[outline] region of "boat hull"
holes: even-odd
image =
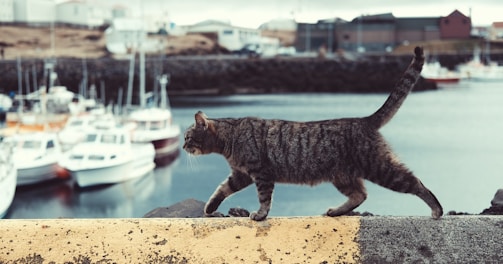
[[[150,143],[154,146],[155,152],[155,161],[157,164],[164,163],[165,158],[171,159],[175,154],[179,152],[180,146],[180,130],[178,126],[174,126],[164,131],[137,131],[133,132],[132,139],[133,142],[142,143]]]
[[[179,153],[180,142],[179,137],[174,137],[176,138],[169,138],[158,140],[151,141],[154,146],[155,152],[155,163],[163,163],[167,159],[171,159],[175,154]]]
[[[141,177],[141,176],[145,175],[154,169],[155,163],[151,161],[150,163],[139,166],[133,166],[132,163],[127,163],[111,167],[74,171],[70,171],[72,178],[74,178],[78,186],[83,187],[83,188],[92,186],[118,183]]]
[[[99,185],[112,184],[122,182],[145,175],[154,169],[155,165],[153,161],[155,153],[152,144],[145,144],[137,145],[133,147],[133,158],[129,160],[124,160],[123,162],[109,166],[99,166],[73,170],[67,168],[72,178],[74,178],[78,186],[83,187],[87,187]]]
[[[58,177],[59,168],[58,163],[62,156],[62,152],[56,134],[52,132],[39,132],[35,133],[26,133],[17,134],[7,137],[4,141],[13,143],[14,145],[12,156],[12,160],[17,170],[17,184],[18,186],[37,183],[48,180],[54,179]]]
[[[25,185],[34,184],[45,181],[55,179],[58,177],[58,166],[56,162],[52,163],[38,166],[21,168],[18,168],[17,173],[17,185],[20,186]]]
[[[75,171],[70,171],[71,176],[76,182],[80,187],[86,187],[90,186],[106,184],[110,184],[124,181],[129,179],[130,177],[129,173],[132,169],[132,162],[125,162],[127,163],[117,164],[119,165],[98,168],[77,170]]]
[[[13,200],[16,188],[17,176],[17,170],[13,168],[6,168],[6,170],[2,170],[2,172],[8,172],[4,175],[0,175],[0,218],[3,218],[6,214]],[[8,164],[0,164],[0,166],[5,166]]]
[[[448,77],[444,78],[425,78],[426,81],[433,82],[439,84],[451,84],[458,83],[460,80],[460,78],[455,77],[451,78],[447,78]]]
[[[156,153],[155,158],[157,164],[162,163],[166,158],[171,159],[175,154],[179,152],[180,144],[180,139],[181,130],[179,126],[171,123],[172,114],[168,109],[152,108],[148,108],[135,111],[130,116],[130,121],[134,124],[131,135],[132,142],[141,143],[153,143]]]

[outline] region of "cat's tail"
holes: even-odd
[[[393,90],[383,105],[373,114],[367,117],[369,124],[376,128],[379,128],[385,125],[396,113],[419,78],[424,62],[423,48],[417,46],[414,50],[415,56],[410,64],[404,73],[395,85]]]

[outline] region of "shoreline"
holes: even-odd
[[[412,56],[403,56],[390,56],[379,58],[368,58],[351,61],[337,59],[301,58],[274,58],[252,59],[229,57],[225,59],[214,58],[206,59],[184,59],[168,57],[162,60],[150,57],[146,61],[146,88],[147,92],[156,90],[156,77],[165,73],[170,74],[170,79],[167,87],[169,96],[212,95],[288,93],[388,93],[410,62]],[[116,101],[121,87],[125,96],[128,85],[129,69],[129,60],[99,59],[74,59],[58,58],[54,70],[58,75],[56,84],[66,86],[71,92],[78,92],[86,71],[88,77],[87,82],[89,86],[93,84],[97,87],[98,97],[102,98],[100,86],[104,86],[107,102]],[[44,61],[41,59],[21,60],[22,78],[21,82],[25,94],[28,87],[32,91],[35,82],[40,87],[44,82]],[[0,92],[7,94],[12,91],[17,93],[19,83],[17,61],[0,61],[0,72],[3,72]],[[133,102],[138,101],[139,79],[139,66],[136,60],[133,84]],[[414,90],[433,90],[437,88],[435,84],[420,80]]]

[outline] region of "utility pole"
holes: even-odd
[[[360,15],[358,19],[357,30],[357,44],[356,51],[359,52],[363,49],[361,49],[362,45],[362,21],[363,15]]]
[[[334,23],[329,23],[328,26],[328,44],[327,50],[328,54],[332,54],[333,44],[333,29]]]
[[[305,44],[306,48],[306,52],[309,52],[311,49],[311,39],[310,28],[310,24],[306,23],[306,41],[305,39],[306,43]]]

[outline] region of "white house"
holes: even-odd
[[[138,49],[139,45],[146,39],[146,33],[143,29],[144,25],[142,21],[137,19],[119,18],[115,18],[112,22],[109,28],[107,28],[105,32],[106,40],[106,46],[108,51],[112,53],[118,53],[125,54],[130,52],[130,51]]]
[[[489,39],[492,40],[503,40],[503,22],[493,22],[489,29],[489,34],[490,32]]]
[[[23,22],[31,24],[36,23],[48,23],[54,21],[55,17],[55,8],[53,0],[16,0],[14,3],[14,21],[19,22]]]
[[[241,49],[245,45],[251,42],[256,42],[260,37],[260,30],[256,29],[246,28],[233,26],[229,23],[215,20],[206,20],[193,25],[188,27],[187,33],[199,33],[209,35],[215,35],[219,44],[220,45],[232,51]]]
[[[112,11],[109,7],[103,6],[98,3],[94,2],[90,2],[83,0],[71,0],[57,4],[56,9],[57,22],[88,26],[89,27],[97,27],[103,25],[107,22],[111,21],[112,17]]]
[[[0,0],[0,22],[14,22],[14,0]]]
[[[297,28],[297,24],[295,20],[293,19],[286,19],[277,18],[279,19],[274,19],[262,24],[259,28],[263,30],[278,30],[291,31],[295,31]]]
[[[125,54],[143,49],[145,53],[158,52],[165,50],[166,43],[159,39],[148,39],[145,29],[145,24],[141,19],[118,18],[113,20],[110,27],[106,29],[105,33],[106,39],[106,46],[108,51],[114,54]]]
[[[111,9],[112,15],[112,19],[130,17],[131,15],[130,9],[126,6],[122,5],[113,5]]]

